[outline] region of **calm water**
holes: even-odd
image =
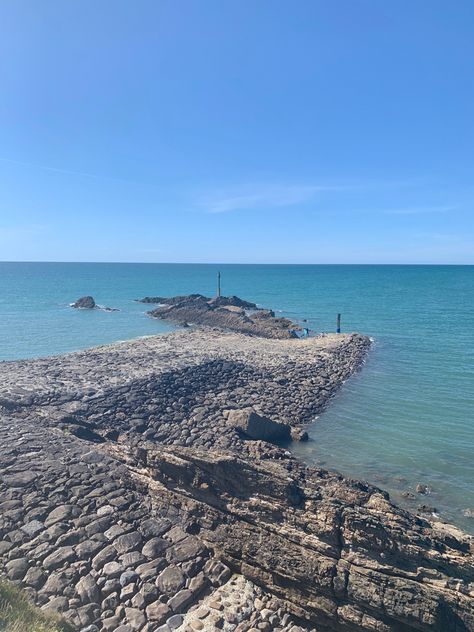
[[[317,463],[375,483],[389,490],[397,501],[402,490],[413,489],[418,482],[429,484],[433,493],[416,501],[436,506],[442,516],[474,532],[474,520],[463,517],[463,510],[474,507],[474,266],[256,266],[221,265],[224,294],[235,294],[279,310],[293,318],[306,318],[317,331],[333,331],[337,311],[343,314],[343,330],[366,332],[376,340],[365,369],[349,381],[326,413],[316,420],[311,430],[311,441],[294,449],[308,463]],[[146,307],[132,299],[153,294],[170,295],[195,292],[214,295],[217,265],[122,264],[64,264],[0,263],[0,359],[23,358],[54,354],[124,339],[168,331],[170,327],[145,316]],[[81,311],[71,309],[68,304],[83,294],[92,294],[99,304],[120,308],[121,312]]]

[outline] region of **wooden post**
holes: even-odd
[[[339,312],[337,315],[337,327],[336,331],[338,334],[341,333],[341,315]]]
[[[217,297],[219,298],[221,295],[221,275],[220,270],[217,275]]]

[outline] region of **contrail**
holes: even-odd
[[[0,157],[0,161],[3,162],[21,166],[40,169],[52,172],[75,176],[86,177],[95,179],[104,180],[127,183],[144,186],[157,186],[152,184],[110,176],[99,175],[87,172],[74,171],[55,167],[11,159],[10,158]]]

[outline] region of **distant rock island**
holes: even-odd
[[[86,309],[90,310],[95,309],[99,309],[103,311],[111,312],[115,311],[119,311],[118,308],[105,307],[97,305],[94,298],[91,296],[85,296],[78,299],[73,303],[72,302],[71,307],[78,309]]]
[[[184,325],[203,325],[253,335],[269,338],[289,339],[298,337],[297,332],[303,330],[300,326],[285,318],[277,318],[272,310],[259,308],[256,304],[242,299],[236,296],[209,298],[200,294],[190,294],[192,295],[169,297],[145,297],[137,301],[148,304],[156,304],[160,306],[147,313],[152,317],[171,321]]]

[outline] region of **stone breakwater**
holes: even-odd
[[[61,612],[83,632],[157,632],[215,630],[242,632],[360,631],[397,632],[413,630],[457,631],[474,630],[474,581],[472,539],[451,527],[433,523],[396,508],[381,490],[320,469],[302,467],[285,449],[262,441],[245,439],[229,422],[229,410],[249,407],[273,419],[297,427],[309,422],[364,359],[370,341],[358,334],[296,340],[274,340],[199,328],[56,357],[0,364],[0,568],[3,575],[24,587],[37,605]]]
[[[329,399],[362,362],[369,345],[368,338],[356,334],[296,340],[273,340],[208,329],[193,329],[57,357],[0,364],[0,405],[5,410],[27,413],[40,406],[44,424],[51,424],[84,434],[86,429],[92,429],[106,438],[128,432],[160,444],[245,449],[249,446],[226,424],[226,412],[233,408],[252,407],[260,413],[295,426],[307,423],[326,406]]]

